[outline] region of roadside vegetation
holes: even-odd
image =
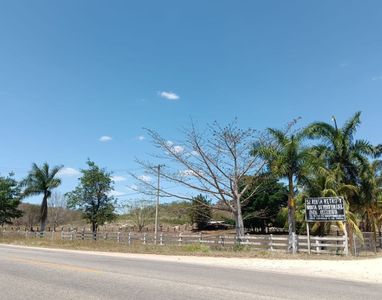
[[[184,140],[175,144],[153,130],[147,130],[159,152],[152,163],[139,160],[138,164],[145,169],[145,175],[160,176],[161,180],[179,187],[178,192],[156,184],[137,174],[131,174],[137,184],[137,189],[143,197],[120,204],[112,195],[113,187],[112,174],[89,160],[87,169],[81,171],[82,175],[75,190],[64,195],[55,194],[54,190],[60,185],[59,171],[61,166],[50,167],[46,162],[42,166],[34,165],[25,179],[17,182],[10,176],[0,178],[0,215],[1,225],[10,224],[32,227],[39,221],[39,231],[45,231],[47,225],[53,229],[69,223],[82,225],[80,218],[90,224],[94,233],[103,225],[114,222],[120,225],[128,223],[140,232],[155,222],[155,207],[152,197],[171,198],[174,202],[160,205],[160,225],[174,226],[188,224],[190,229],[204,230],[214,219],[233,226],[237,237],[242,239],[245,233],[253,231],[267,232],[271,228],[283,228],[290,236],[305,232],[304,204],[306,197],[321,197],[342,196],[346,203],[346,224],[349,237],[360,235],[362,231],[372,232],[375,239],[381,234],[382,218],[382,162],[379,158],[382,152],[382,145],[373,145],[366,140],[356,138],[357,130],[361,124],[361,113],[357,112],[340,126],[334,116],[331,123],[315,122],[303,128],[298,128],[298,120],[294,120],[283,129],[270,128],[263,132],[250,129],[239,129],[236,121],[223,127],[216,123],[201,132],[193,126],[184,134]],[[331,228],[330,223],[315,223],[312,229],[313,234],[322,235],[329,234]],[[43,197],[38,212],[36,207],[20,202],[31,195]],[[344,229],[345,224],[338,222],[337,228]],[[290,238],[289,249],[293,246]]]
[[[36,238],[27,239],[23,238],[8,238],[0,236],[0,242],[2,243],[20,246],[39,247],[59,249],[76,250],[104,252],[130,253],[141,254],[169,255],[190,256],[230,257],[245,258],[259,258],[282,259],[299,259],[320,260],[324,259],[331,260],[343,260],[362,259],[368,256],[360,256],[347,256],[323,254],[319,255],[310,255],[306,253],[298,253],[292,256],[282,251],[273,252],[265,250],[255,249],[253,247],[241,245],[229,246],[224,247],[199,244],[171,245],[148,245],[136,244],[132,245],[120,244],[110,241],[100,240],[96,241],[86,240],[72,240],[74,241],[56,239],[56,240]],[[380,253],[372,256],[376,256],[381,257]]]

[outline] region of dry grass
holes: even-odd
[[[71,241],[58,239],[54,240],[46,238],[33,238],[11,237],[0,237],[0,243],[28,246],[50,248],[68,249],[73,250],[83,250],[109,252],[150,254],[167,255],[201,256],[224,257],[251,258],[286,259],[304,259],[315,260],[319,259],[332,260],[345,260],[360,259],[360,257],[347,257],[336,255],[314,255],[302,254],[293,255],[283,252],[272,252],[264,250],[259,250],[246,246],[215,246],[200,244],[172,245],[144,245],[140,243],[135,243],[131,245],[124,243],[116,243],[115,241],[99,240],[95,241],[89,240],[77,240]],[[373,257],[382,257],[381,252],[377,256],[373,255]]]

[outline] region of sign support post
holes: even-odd
[[[311,254],[311,246],[310,235],[310,231],[309,224],[310,223],[306,222],[307,236],[307,237],[308,253]]]
[[[344,222],[344,252],[347,257],[349,254],[348,239],[348,234],[346,226],[346,222]]]

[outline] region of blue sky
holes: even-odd
[[[334,114],[340,124],[358,110],[362,110],[362,124],[358,137],[366,138],[373,143],[381,143],[382,73],[382,1],[211,1],[20,1],[0,1],[0,86],[1,122],[0,173],[4,175],[13,169],[18,178],[25,176],[32,162],[58,164],[77,170],[84,167],[87,157],[111,171],[122,181],[116,182],[116,191],[122,194],[132,193],[127,187],[133,183],[126,171],[140,172],[134,160],[154,151],[142,128],[153,128],[171,140],[181,139],[181,129],[190,124],[191,118],[201,127],[216,120],[223,124],[238,118],[240,126],[261,129],[268,127],[282,127],[293,118],[302,116],[301,125],[317,120],[328,121]],[[68,172],[59,191],[66,192],[75,187],[77,174]],[[101,136],[108,136],[112,140],[100,141]]]

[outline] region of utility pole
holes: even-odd
[[[160,189],[160,170],[163,165],[158,165],[157,168],[157,198],[156,205],[155,222],[155,238],[154,242],[156,246],[158,239],[158,215],[159,207]]]

